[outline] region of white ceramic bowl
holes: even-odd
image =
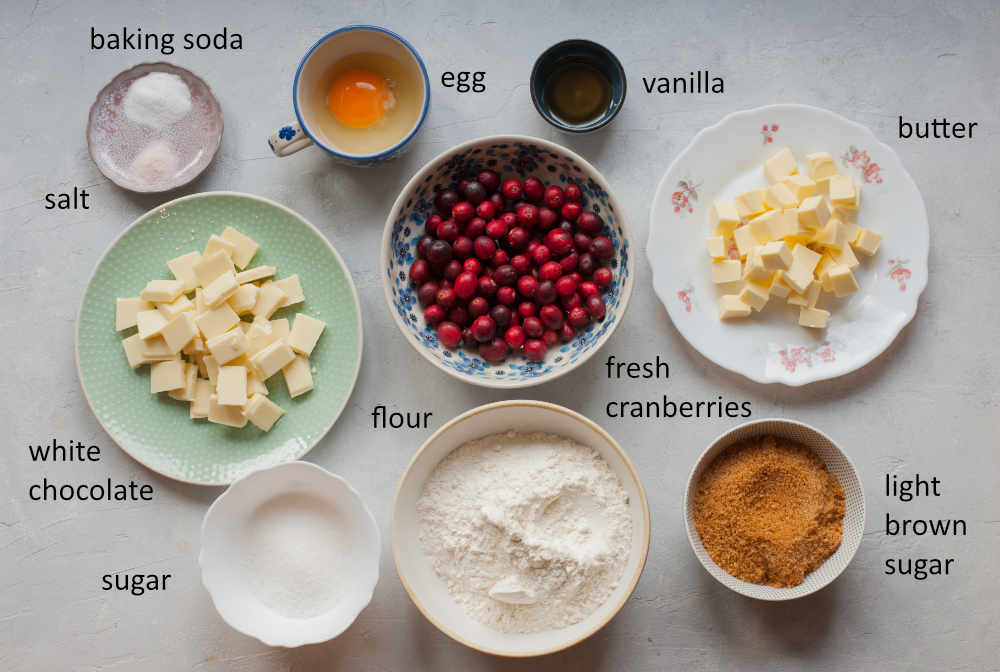
[[[650,533],[650,516],[646,496],[638,476],[627,455],[607,432],[585,417],[561,406],[538,401],[510,400],[477,407],[447,422],[425,442],[409,464],[396,493],[391,524],[393,556],[400,579],[417,608],[440,630],[457,641],[482,652],[509,657],[525,657],[549,654],[571,646],[590,636],[612,619],[627,601],[639,579],[648,553]],[[523,432],[546,432],[566,437],[593,448],[604,458],[618,477],[628,495],[633,523],[632,543],[621,581],[613,593],[593,614],[573,626],[529,634],[500,632],[472,619],[452,597],[445,582],[437,575],[430,560],[422,550],[417,503],[426,481],[440,461],[464,442],[512,429]]]
[[[854,465],[849,458],[828,436],[807,424],[785,419],[763,419],[742,424],[718,437],[704,452],[694,467],[689,478],[684,500],[685,522],[688,537],[695,554],[708,572],[722,584],[740,594],[757,599],[771,601],[782,601],[806,596],[823,588],[839,576],[851,562],[862,540],[865,524],[865,503],[863,489]],[[814,451],[840,483],[845,493],[845,511],[841,544],[835,552],[818,568],[805,576],[803,583],[791,588],[778,588],[746,582],[736,578],[716,564],[705,549],[695,527],[693,513],[695,491],[704,471],[723,450],[738,441],[769,434],[799,442]]]
[[[348,628],[370,601],[379,578],[380,536],[376,521],[355,490],[342,478],[310,463],[297,460],[254,472],[234,482],[209,508],[204,518],[199,559],[203,582],[222,618],[235,629],[272,646],[293,647],[330,640]],[[288,617],[264,604],[254,592],[244,562],[248,554],[248,533],[264,514],[281,505],[290,494],[309,502],[309,515],[318,514],[334,518],[350,540],[345,546],[342,563],[338,570],[342,583],[343,595],[325,611],[309,618]]]
[[[929,228],[922,196],[895,152],[865,127],[826,110],[808,106],[783,104],[734,113],[700,132],[672,163],[657,189],[651,209],[647,254],[652,270],[654,289],[680,333],[705,357],[723,367],[761,383],[777,382],[795,386],[839,376],[860,368],[882,353],[916,313],[918,299],[928,279]],[[799,327],[796,312],[777,299],[746,320],[720,321],[716,303],[724,285],[713,285],[704,239],[710,235],[708,212],[713,200],[725,200],[750,189],[767,187],[761,164],[782,147],[789,147],[801,163],[805,154],[824,150],[834,155],[841,173],[851,175],[863,185],[858,223],[884,236],[877,255],[863,258],[855,272],[861,291],[840,300],[825,294],[819,306],[831,311],[830,326],[823,331]]]
[[[461,380],[486,387],[510,389],[527,387],[551,381],[569,372],[593,356],[609,338],[623,318],[630,299],[634,280],[634,249],[623,211],[603,176],[589,163],[571,150],[546,140],[525,136],[504,135],[479,138],[457,145],[433,159],[417,172],[400,193],[386,221],[381,253],[381,270],[385,299],[398,326],[407,340],[422,357],[447,373]],[[577,183],[583,192],[585,209],[598,213],[605,222],[604,234],[614,243],[615,255],[611,262],[613,280],[604,297],[607,307],[605,319],[577,333],[573,341],[550,348],[543,363],[531,363],[519,354],[512,354],[501,364],[490,364],[469,348],[448,349],[441,345],[435,330],[427,326],[416,297],[416,288],[409,282],[408,271],[416,256],[416,242],[424,234],[426,219],[432,214],[435,188],[454,187],[459,179],[473,175],[481,169],[494,169],[504,178],[515,176],[521,180],[534,175],[547,184]]]

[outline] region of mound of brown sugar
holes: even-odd
[[[790,440],[768,435],[739,442],[727,448],[707,468],[699,481],[694,501],[694,522],[703,544],[712,559],[730,574],[744,581],[776,587],[792,587],[801,584],[806,574],[818,568],[840,545],[845,507],[843,489],[818,456],[806,447]]]

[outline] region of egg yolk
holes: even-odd
[[[328,106],[332,115],[340,122],[351,128],[365,128],[371,126],[383,118],[394,102],[394,97],[385,79],[372,71],[361,69],[352,69],[340,75],[331,86],[328,97]]]

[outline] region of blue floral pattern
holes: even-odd
[[[471,378],[487,378],[508,383],[541,383],[541,378],[567,371],[597,348],[605,336],[613,331],[624,312],[633,271],[632,251],[623,220],[615,208],[611,195],[588,171],[571,157],[558,154],[538,145],[524,142],[504,142],[474,147],[450,156],[439,165],[409,194],[399,215],[392,225],[390,241],[391,256],[386,271],[392,297],[392,308],[421,348],[446,369]],[[416,290],[408,280],[408,269],[415,259],[416,242],[424,232],[426,218],[431,214],[435,188],[454,187],[459,180],[486,168],[494,169],[504,177],[515,175],[521,180],[534,175],[547,184],[574,182],[579,185],[584,196],[585,207],[599,214],[606,224],[604,233],[612,240],[617,254],[611,264],[613,280],[605,295],[607,314],[604,320],[578,332],[573,341],[550,348],[544,361],[535,364],[514,353],[501,364],[490,364],[468,348],[450,349],[440,344],[435,330],[426,325],[416,298]]]
[[[279,138],[287,141],[292,139],[296,135],[296,131],[291,125],[286,125],[281,128],[278,133]]]

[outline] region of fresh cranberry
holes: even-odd
[[[554,255],[560,257],[569,253],[573,248],[573,237],[567,232],[560,229],[553,229],[546,234],[545,243],[551,250]]]
[[[451,243],[457,239],[461,231],[460,227],[457,221],[453,219],[448,219],[441,222],[438,227],[437,232],[437,239]]]
[[[496,269],[493,273],[493,278],[499,286],[509,286],[514,285],[517,281],[518,275],[516,270],[511,264],[504,264]]]
[[[571,235],[575,233],[576,229],[573,223],[568,220],[561,220],[558,227],[559,228],[567,232]]]
[[[598,215],[592,212],[584,212],[579,215],[576,221],[577,226],[583,231],[592,235],[600,233],[603,229],[604,223]]]
[[[582,212],[582,207],[579,203],[573,202],[567,202],[562,205],[560,212],[563,218],[570,221],[575,222]]]
[[[565,197],[567,201],[574,202],[579,202],[583,196],[580,187],[576,183],[568,182],[565,188]]]
[[[556,330],[548,329],[543,332],[542,340],[545,344],[550,347],[558,343],[559,339],[559,335]]]
[[[427,234],[432,236],[436,235],[437,226],[443,221],[442,217],[437,214],[433,214],[427,218],[425,230]]]
[[[465,226],[464,235],[469,238],[474,240],[477,237],[485,233],[487,225],[487,221],[480,217],[475,217]]]
[[[565,200],[562,188],[556,185],[552,185],[545,189],[544,196],[545,204],[549,207],[555,209],[560,209]]]
[[[435,198],[435,207],[442,216],[450,216],[453,208],[459,201],[459,196],[458,192],[452,189],[446,189],[439,192]]]
[[[537,317],[533,316],[524,317],[522,321],[522,325],[526,334],[530,337],[537,338],[541,336],[544,330],[544,326],[541,320]]]
[[[449,309],[455,306],[457,302],[457,296],[452,288],[443,288],[438,291],[436,298],[437,304],[446,309]]]
[[[583,306],[583,300],[580,294],[576,292],[572,294],[561,298],[560,303],[562,305],[563,309],[567,311],[579,306]]]
[[[586,299],[585,306],[588,313],[595,319],[600,319],[604,317],[606,313],[606,307],[603,298],[599,296],[591,296]]]
[[[543,305],[539,312],[539,318],[546,328],[555,330],[561,328],[563,321],[563,314],[560,308],[554,305]]]
[[[432,304],[425,309],[424,314],[425,322],[430,326],[435,326],[444,320],[446,316],[446,309],[440,305]]]
[[[502,339],[498,337],[493,339],[488,343],[481,343],[478,349],[479,355],[488,362],[493,363],[498,363],[502,362],[506,359],[508,352],[507,343]]]
[[[432,281],[428,281],[421,284],[417,292],[418,301],[420,305],[426,307],[433,304],[436,299],[436,295],[440,288],[438,284]]]
[[[519,223],[524,227],[528,229],[534,228],[538,223],[538,209],[535,205],[525,204],[518,208],[516,212]]]
[[[575,293],[577,289],[577,283],[575,279],[570,276],[562,276],[556,282],[557,293],[562,297],[566,297]]]
[[[508,230],[509,230],[517,226],[517,217],[515,213],[511,212],[506,212],[501,214],[500,218],[507,226]]]
[[[590,316],[587,310],[580,305],[569,310],[567,316],[568,323],[575,329],[581,329],[590,323]]]
[[[524,181],[523,188],[524,197],[529,201],[534,202],[538,202],[543,199],[545,190],[542,182],[538,178],[530,177]]]
[[[494,192],[489,196],[487,200],[494,206],[494,210],[498,213],[504,211],[506,205],[505,200],[502,195],[498,192]]]
[[[578,266],[579,256],[574,250],[560,260],[560,264],[565,274],[572,271]]]
[[[514,179],[509,179],[504,181],[501,188],[501,192],[505,198],[512,200],[516,200],[520,198],[522,194],[522,186],[520,182]]]
[[[552,209],[542,206],[538,211],[538,228],[543,231],[547,231],[555,227],[559,220],[559,215]]]
[[[583,277],[581,273],[575,271],[567,275],[572,278],[574,282],[578,285],[583,281]]]
[[[495,208],[493,204],[487,200],[480,203],[476,208],[476,215],[486,220],[491,220],[495,215]]]
[[[463,328],[469,325],[470,321],[472,318],[469,311],[465,306],[457,305],[448,312],[448,320],[455,323]]]
[[[588,252],[584,252],[580,256],[578,263],[578,270],[585,276],[591,275],[598,267],[598,263],[594,256]]]
[[[442,267],[450,261],[452,257],[452,249],[450,244],[443,240],[435,240],[428,246],[427,253],[427,260],[432,264],[437,265]]]
[[[509,246],[515,250],[523,250],[527,245],[530,239],[530,235],[527,230],[521,227],[515,227],[508,232],[507,237],[507,242]]]
[[[476,177],[476,181],[485,187],[487,191],[491,194],[496,191],[500,184],[500,178],[499,174],[492,170],[487,169],[479,172]]]
[[[517,308],[517,313],[523,318],[535,316],[537,312],[537,306],[533,302],[525,301],[519,304]]]
[[[488,195],[487,190],[482,184],[477,181],[469,181],[464,185],[464,189],[460,189],[459,193],[474,206],[482,203]]]
[[[430,267],[428,262],[424,259],[417,259],[411,266],[409,270],[409,278],[412,283],[420,285],[427,281],[430,277]]]
[[[543,341],[536,338],[532,338],[525,341],[523,348],[525,358],[533,362],[541,362],[544,360],[547,347]]]
[[[522,326],[511,326],[506,331],[504,335],[505,342],[511,350],[517,350],[526,342],[526,333]]]
[[[559,331],[559,338],[563,343],[567,343],[573,340],[575,333],[573,327],[567,322],[565,322]]]
[[[583,297],[598,296],[600,295],[600,290],[596,284],[592,281],[585,281],[579,284],[579,292]],[[582,264],[582,257],[581,262]]]
[[[478,296],[471,299],[468,304],[468,313],[472,318],[476,318],[487,313],[490,309],[489,303],[483,296]]]
[[[509,262],[515,269],[519,275],[524,275],[530,272],[531,267],[531,263],[528,257],[522,254],[519,254],[512,257]]]
[[[606,267],[601,267],[594,270],[592,278],[595,284],[599,287],[608,287],[612,281],[612,273],[610,269]]]
[[[556,281],[562,274],[562,268],[559,262],[551,261],[543,264],[539,270],[539,279],[545,281]]]
[[[512,312],[511,315],[509,326],[521,326],[521,316],[516,313],[517,312]]]
[[[503,286],[498,288],[496,293],[497,301],[502,304],[509,306],[514,304],[516,300],[516,291],[514,287],[510,286]]]
[[[479,278],[478,285],[478,291],[479,295],[488,298],[496,295],[498,290],[498,285],[492,277],[487,275]]]
[[[445,347],[454,348],[458,346],[462,339],[462,331],[458,324],[450,321],[440,322],[437,328],[437,334],[440,341]]]
[[[457,296],[462,299],[467,300],[471,298],[476,294],[478,287],[478,277],[473,273],[466,271],[459,274],[454,281],[454,291]]]
[[[523,275],[518,279],[517,284],[518,292],[524,297],[531,298],[535,295],[539,282],[531,275]]]
[[[496,251],[497,247],[495,242],[492,238],[485,235],[483,235],[476,238],[473,244],[475,256],[483,260],[491,259]]]
[[[445,265],[443,275],[447,280],[454,281],[462,271],[462,264],[457,260],[453,259]]]
[[[539,266],[543,265],[551,259],[551,250],[543,244],[538,244],[531,252],[532,259],[535,264]]]
[[[481,315],[474,320],[471,327],[473,334],[477,341],[484,343],[492,340],[496,332],[496,324],[492,318],[486,315]]]
[[[476,214],[475,208],[469,201],[461,201],[454,206],[452,210],[452,218],[460,224],[464,224],[471,220]],[[439,232],[438,236],[441,237]]]
[[[492,307],[489,312],[490,316],[496,324],[498,330],[505,329],[510,325],[513,315],[513,314],[510,308],[501,304],[499,304]]]
[[[612,242],[608,237],[600,236],[593,239],[589,250],[597,259],[608,259],[614,256],[614,246]]]
[[[507,235],[508,228],[507,224],[503,221],[499,219],[496,219],[489,222],[486,227],[486,235],[496,240],[499,240]]]
[[[482,264],[480,260],[474,257],[469,257],[463,261],[463,270],[474,274],[478,277],[482,271]]]
[[[464,260],[471,256],[473,252],[473,243],[472,239],[466,236],[460,236],[452,243],[453,255],[455,257]]]
[[[475,340],[474,336],[472,332],[471,328],[467,327],[462,330],[462,343],[467,347],[471,347],[479,345]]]
[[[534,297],[535,302],[540,305],[552,304],[556,299],[557,295],[555,285],[552,281],[546,280],[539,283],[536,289]]]
[[[439,285],[440,289],[451,289],[452,287],[452,283],[447,279],[445,278],[440,280]]]
[[[577,230],[573,235],[574,244],[577,250],[581,253],[588,252],[592,242],[592,238],[587,234]]]
[[[456,190],[459,194],[462,198],[466,187],[471,181],[469,178],[461,178],[457,183]]]
[[[508,256],[505,250],[499,249],[493,254],[492,264],[494,267],[498,267],[508,263]]]
[[[427,258],[430,245],[436,240],[431,235],[425,234],[419,238],[416,247],[417,254],[418,258],[425,259]]]

